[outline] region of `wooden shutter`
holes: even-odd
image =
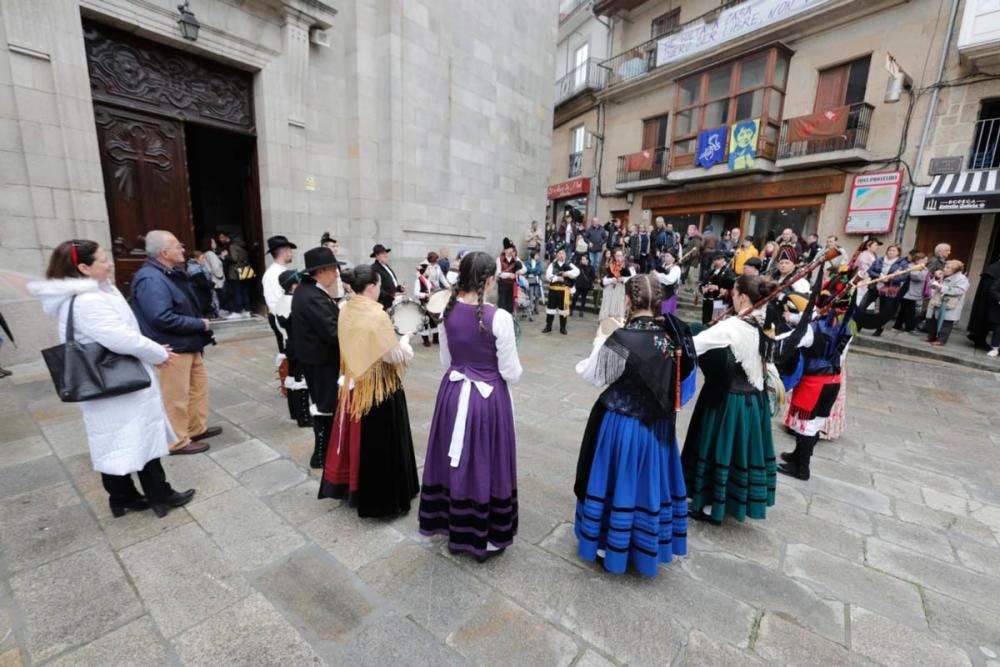
[[[814,113],[838,107],[844,104],[850,69],[850,64],[846,64],[820,71],[814,108]]]

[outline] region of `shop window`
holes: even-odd
[[[856,60],[820,71],[814,108],[815,112],[826,111],[840,106],[856,104],[864,101],[870,64],[870,54]]]
[[[672,32],[680,25],[680,8],[677,8],[653,19],[651,23],[651,39],[655,39]]]
[[[809,234],[816,233],[819,208],[814,206],[796,207],[753,210],[749,211],[747,227],[745,236],[753,239],[756,246],[761,249],[767,241],[771,241],[778,237],[784,229],[789,228],[801,239]]]
[[[671,141],[674,167],[692,166],[698,137],[700,131],[731,125],[741,120],[761,119],[761,138],[757,148],[758,155],[771,159],[775,156],[785,94],[789,53],[780,47],[774,47],[690,76],[678,81],[676,88],[673,135]]]
[[[980,169],[997,168],[1000,164],[1000,110],[1000,98],[982,100],[973,135],[973,142],[970,150],[969,169]]]

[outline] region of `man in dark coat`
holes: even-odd
[[[338,321],[339,309],[331,295],[338,281],[340,263],[328,247],[318,247],[305,252],[301,283],[292,296],[290,344],[295,359],[305,376],[311,404],[315,442],[310,464],[311,468],[322,468],[331,431],[338,395],[338,378],[340,374],[340,356],[338,334]]]
[[[203,359],[204,346],[214,341],[209,321],[203,317],[186,271],[183,245],[169,231],[153,230],[145,235],[147,260],[134,276],[131,285],[132,307],[143,335],[162,345],[169,345],[178,356],[174,363],[157,368],[166,412],[177,438],[170,446],[170,454],[197,454],[205,451],[210,447],[201,441],[222,433],[220,426],[208,427],[208,378]]]
[[[978,347],[983,348],[987,347],[994,348],[1000,347],[1000,333],[994,333],[1000,325],[1000,258],[988,266],[981,274],[970,316],[968,327],[968,338]]]
[[[700,289],[703,298],[702,307],[702,324],[708,324],[719,313],[725,309],[725,304],[728,293],[735,282],[735,275],[728,268],[728,262],[724,253],[716,252],[711,258],[711,264],[701,282]]]
[[[370,257],[376,260],[371,267],[379,274],[381,281],[379,303],[387,310],[391,308],[396,295],[405,292],[405,286],[397,279],[396,275],[388,264],[390,249],[380,244],[375,244]]]

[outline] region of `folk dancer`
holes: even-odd
[[[261,278],[262,290],[268,313],[267,320],[276,338],[278,351],[275,361],[275,365],[280,377],[283,373],[282,368],[287,372],[287,355],[285,347],[285,338],[276,321],[276,313],[279,302],[286,292],[279,283],[279,276],[289,268],[293,259],[293,251],[298,247],[289,241],[285,236],[277,235],[267,239],[268,251],[272,258],[272,262]],[[295,419],[295,413],[289,400],[289,412],[290,418]],[[280,388],[283,394],[286,390],[283,384]]]
[[[527,273],[523,263],[517,258],[514,243],[508,238],[503,239],[503,251],[496,261],[496,271],[498,298],[498,307],[510,313],[514,313],[514,309],[517,299],[517,277]]]
[[[707,324],[726,308],[726,302],[735,277],[728,268],[728,263],[725,253],[716,251],[711,258],[711,264],[705,273],[700,285],[700,290],[702,297],[702,323]]]
[[[660,319],[660,291],[657,280],[642,274],[625,284],[629,322],[609,335],[598,334],[590,357],[577,365],[577,371],[588,383],[605,388],[592,409],[581,446],[574,489],[577,499],[575,529],[581,558],[591,561],[600,556],[607,571],[622,574],[630,563],[641,575],[656,576],[659,564],[687,554],[687,494],[676,435],[676,412],[683,401],[682,378],[694,379],[694,348],[688,326],[669,314]]]
[[[494,260],[484,252],[473,252],[464,259],[457,286],[442,317],[440,359],[446,371],[439,388],[426,453],[420,502],[419,529],[423,535],[447,535],[449,551],[469,553],[481,562],[511,546],[518,527],[515,426],[510,385],[519,381],[522,371],[515,344],[514,322],[509,312],[485,303],[485,296],[496,284]]]
[[[579,270],[573,263],[566,261],[566,249],[559,249],[556,254],[556,259],[547,266],[545,278],[549,285],[548,298],[546,312],[546,326],[541,333],[551,333],[554,319],[557,313],[560,319],[560,333],[566,336],[567,332],[566,326],[570,308],[571,297],[574,290],[573,283],[579,274]]]
[[[663,299],[660,312],[665,315],[676,315],[677,301],[677,292],[681,279],[681,269],[676,263],[675,251],[671,249],[666,249],[661,254],[660,266],[656,269],[656,278],[659,283]]]
[[[297,363],[306,379],[315,440],[309,467],[322,468],[338,396],[338,376],[340,365],[339,333],[338,328],[339,310],[331,295],[339,276],[340,263],[328,248],[318,247],[305,252],[301,283],[292,296],[290,339]]]
[[[624,321],[626,315],[625,304],[625,285],[636,273],[633,268],[625,263],[623,250],[619,248],[614,251],[612,259],[608,264],[602,279],[603,293],[601,307],[598,320],[602,321],[609,318]]]
[[[345,499],[362,517],[389,518],[407,513],[419,489],[416,465],[405,393],[402,384],[402,373],[413,356],[409,335],[397,337],[390,319],[378,301],[382,293],[379,274],[372,266],[360,265],[343,273],[343,281],[355,295],[342,306],[340,317],[341,387],[336,416],[318,496]]]
[[[279,283],[284,292],[277,303],[274,313],[277,327],[283,338],[283,346],[286,358],[279,367],[279,375],[283,392],[286,398],[290,415],[295,419],[299,427],[313,426],[310,411],[310,401],[305,377],[301,365],[295,357],[293,346],[290,339],[292,302],[294,293],[302,279],[297,271],[286,270],[279,275]]]
[[[413,293],[415,298],[425,307],[433,293],[446,288],[444,278],[437,264],[424,259],[417,267],[417,276],[414,283]],[[424,347],[431,347],[433,337],[433,344],[437,344],[439,340],[437,319],[428,314],[428,327],[424,330],[417,333],[422,337]],[[436,256],[436,252],[429,255]]]

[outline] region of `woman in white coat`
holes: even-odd
[[[101,473],[113,516],[120,517],[128,510],[139,511],[151,508],[162,518],[171,508],[185,505],[194,496],[194,489],[181,492],[174,491],[167,482],[159,458],[168,454],[168,444],[176,439],[164,410],[158,379],[152,367],[171,363],[175,355],[169,348],[143,336],[131,309],[113,283],[113,264],[105,251],[96,242],[84,240],[65,241],[54,250],[46,274],[47,280],[29,283],[28,290],[40,299],[45,314],[58,319],[60,341],[65,342],[67,320],[71,301],[74,307],[74,338],[81,343],[96,342],[115,353],[137,357],[144,364],[152,382],[148,388],[122,395],[79,403],[83,418],[94,469]],[[130,476],[137,471],[145,496],[139,494]]]

